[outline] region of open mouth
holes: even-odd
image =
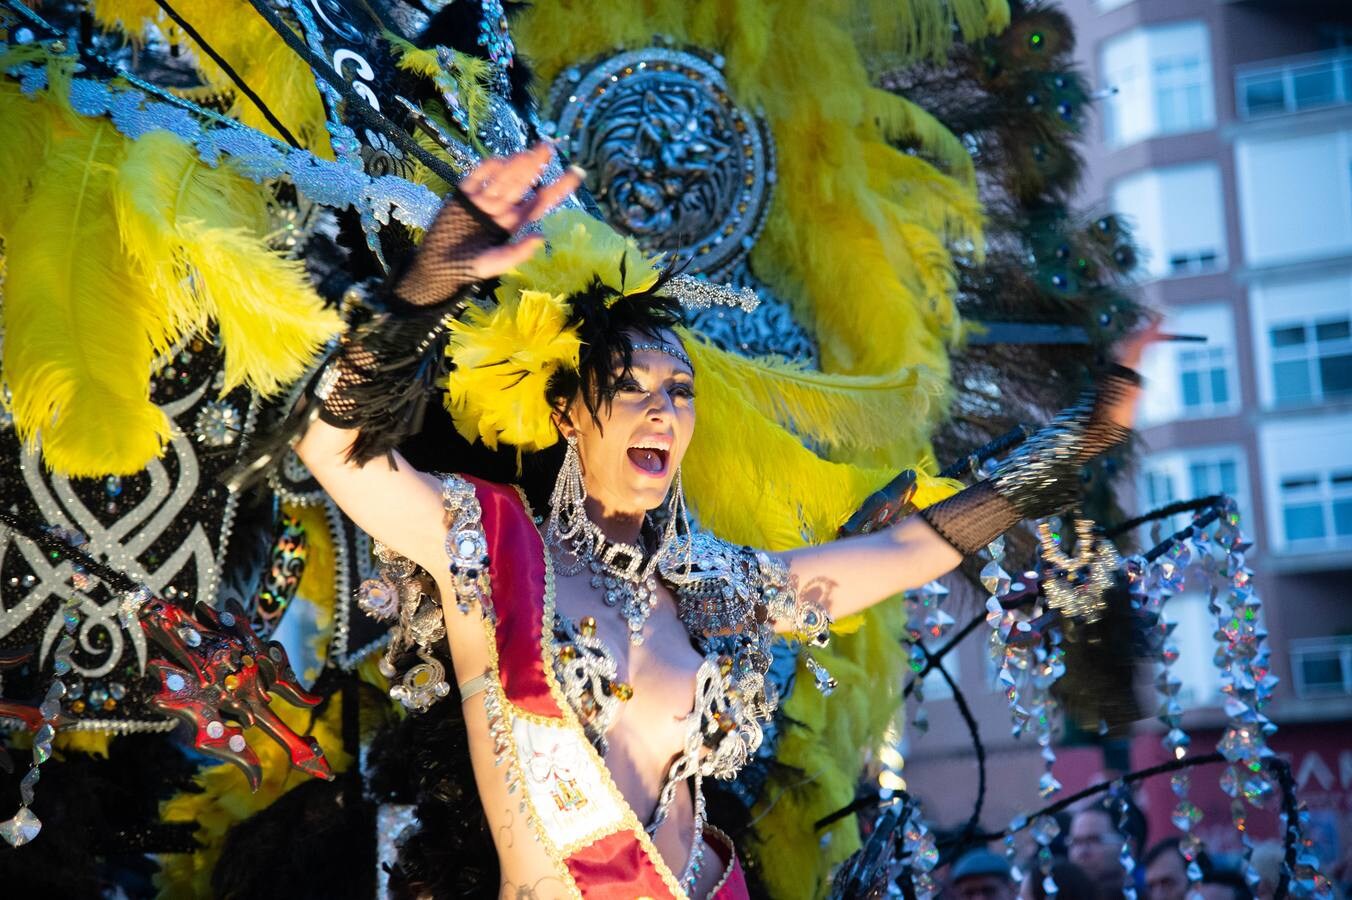
[[[669,441],[655,439],[642,441],[627,449],[627,454],[631,462],[637,469],[645,474],[658,477],[663,476],[666,472],[669,455]]]

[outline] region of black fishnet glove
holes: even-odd
[[[457,191],[443,206],[404,270],[392,278],[383,300],[389,314],[342,345],[314,386],[314,399],[320,403],[319,418],[332,426],[360,431],[347,456],[358,464],[393,450],[400,442],[421,428],[426,402],[444,371],[445,323],[457,302],[479,283],[473,264],[484,252],[505,243],[510,235]]]
[[[393,279],[391,312],[413,311],[399,308],[402,303],[414,309],[424,309],[446,303],[480,280],[474,270],[474,261],[486,251],[506,243],[511,235],[471,202],[458,190],[444,204],[404,271]]]
[[[1124,441],[1131,431],[1110,418],[1109,412],[1142,382],[1138,373],[1119,365],[1112,365],[1078,404],[1064,411],[1001,462],[991,477],[921,511],[920,515],[961,554],[973,555],[1024,518],[1042,518],[1060,511],[1075,503],[1080,494],[1080,469],[1094,457]]]

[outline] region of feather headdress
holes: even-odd
[[[638,303],[661,282],[660,258],[645,255],[632,241],[585,213],[565,209],[550,216],[542,224],[547,249],[503,277],[496,293],[497,305],[491,309],[472,307],[452,326],[447,352],[454,365],[446,380],[445,403],[459,433],[469,440],[479,440],[492,449],[505,442],[527,452],[551,447],[558,439],[547,397],[550,380],[561,370],[577,370],[584,346],[579,326],[584,316],[597,314],[626,298]]]

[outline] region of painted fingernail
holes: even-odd
[[[568,168],[568,172],[576,176],[581,179],[585,179],[586,175],[586,170],[579,166],[575,165],[570,165]]]

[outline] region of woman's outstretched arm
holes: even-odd
[[[1096,395],[1082,405],[1063,414],[1047,428],[1032,437],[992,477],[885,530],[779,554],[800,600],[821,605],[835,619],[867,608],[902,591],[919,587],[955,568],[963,559],[1022,519],[1049,515],[1072,502],[1078,491],[1078,467],[1126,436],[1132,424],[1141,387],[1134,370],[1145,347],[1159,338],[1156,323],[1124,341],[1116,364],[1100,382]]]

